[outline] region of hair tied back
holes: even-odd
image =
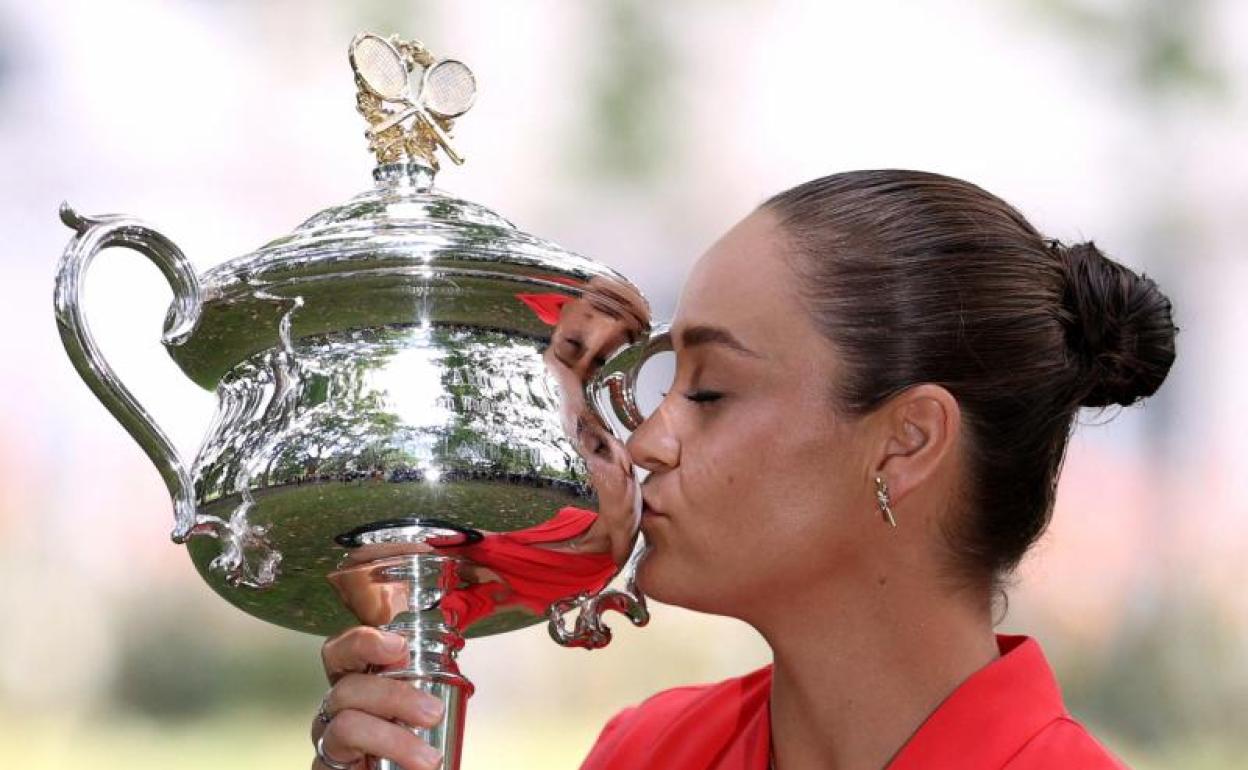
[[[1175,337],[1178,330],[1173,324],[1171,303],[1151,278],[1135,272],[1106,256],[1090,241],[1069,245],[1050,239],[1048,248],[1059,260],[1066,278],[1062,309],[1066,338],[1080,371],[1075,380],[1084,391],[1080,406],[1098,407],[1116,404],[1127,406],[1154,393],[1164,380],[1175,358]]]

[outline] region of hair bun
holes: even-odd
[[[1079,380],[1087,390],[1080,402],[1081,406],[1096,407],[1118,404],[1127,406],[1154,393],[1165,379],[1175,358],[1175,337],[1178,330],[1173,324],[1171,303],[1154,281],[1106,257],[1091,241],[1067,246],[1053,241],[1052,247],[1061,258],[1067,277],[1063,306],[1068,315],[1063,319],[1067,332],[1067,342],[1078,358],[1081,368]]]

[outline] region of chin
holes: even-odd
[[[691,575],[672,562],[672,556],[649,545],[638,565],[636,577],[638,587],[645,596],[658,602],[699,612],[722,615],[731,614],[716,604],[708,594],[705,576]]]
[[[659,596],[662,592],[662,580],[656,576],[656,563],[657,557],[653,544],[648,544],[638,561],[636,569],[636,582],[639,589],[648,597],[661,601],[666,601]]]
[[[668,557],[651,543],[646,548],[637,566],[636,578],[638,587],[646,596],[662,603],[680,606],[684,606],[681,587],[688,589],[687,582],[683,587],[680,580],[673,578]]]

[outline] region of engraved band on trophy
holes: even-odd
[[[634,396],[637,373],[648,357],[671,346],[662,330],[652,328],[646,300],[623,275],[517,229],[493,211],[434,189],[438,151],[462,163],[450,140],[454,121],[471,107],[477,87],[470,69],[456,60],[435,58],[419,43],[362,33],[350,43],[350,56],[375,167],[375,186],[254,251],[198,275],[174,242],[136,219],[114,215],[87,218],[62,205],[61,219],[75,231],[60,263],[53,300],[62,341],[79,375],[155,463],[174,501],[173,541],[185,544],[203,579],[226,600],[263,621],[327,636],[360,622],[403,633],[410,641],[406,665],[383,672],[434,694],[448,704],[443,722],[420,735],[443,753],[447,770],[458,769],[466,703],[473,689],[454,661],[465,640],[547,621],[553,639],[566,646],[601,647],[611,639],[601,615],[613,608],[641,626],[649,617],[630,576],[623,592],[604,588],[630,557],[641,554],[637,525],[641,499],[625,463],[635,507],[595,510],[595,468],[611,467],[605,434],[634,429],[640,420]],[[160,268],[174,292],[161,341],[188,378],[217,395],[217,412],[195,459],[188,463],[113,372],[92,339],[80,299],[86,270],[97,253],[113,245],[134,248]],[[570,627],[564,615],[580,610]]]

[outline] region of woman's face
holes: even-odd
[[[836,416],[829,397],[840,368],[833,351],[799,301],[797,278],[787,262],[785,240],[771,213],[758,210],[734,227],[699,260],[684,288],[671,329],[676,358],[675,380],[659,406],[627,441],[633,461],[651,472],[642,489],[649,508],[641,521],[650,548],[637,573],[641,588],[658,600],[708,612],[748,617],[766,609],[772,598],[863,568],[878,540],[879,526],[863,445],[868,437],[860,422]]]

